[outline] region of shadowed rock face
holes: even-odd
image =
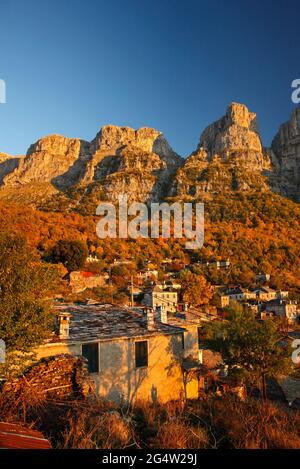
[[[282,125],[272,142],[270,153],[277,173],[278,190],[281,194],[300,202],[300,108],[296,108],[292,113],[290,120]]]
[[[52,135],[42,138],[30,147],[25,157],[15,158],[0,153],[0,198],[12,199],[17,198],[35,204],[38,198],[40,208],[50,198],[55,201],[55,197],[62,196],[80,206],[95,204],[102,200],[116,201],[121,194],[127,194],[129,201],[162,201],[166,196],[199,199],[212,196],[219,193],[265,191],[273,190],[299,201],[300,131],[300,108],[294,111],[289,122],[282,125],[272,144],[272,149],[266,149],[262,146],[255,115],[244,104],[231,103],[224,116],[206,128],[201,135],[197,149],[185,160],[178,156],[172,149],[161,132],[151,128],[136,129],[111,125],[103,126],[94,139],[90,142],[74,138],[68,138],[58,135]]]
[[[14,157],[10,155],[4,153],[0,153],[0,186],[3,182],[4,177],[14,171],[19,165],[23,157],[22,156],[18,157]]]

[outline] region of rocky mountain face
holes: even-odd
[[[128,194],[128,201],[159,201],[167,195],[168,189],[177,169],[182,163],[182,159],[173,151],[164,137],[160,132],[150,128],[141,128],[137,130],[126,127],[104,126],[90,144],[90,152],[92,156],[89,162],[83,183],[90,183],[89,194],[96,194],[101,190],[109,200],[115,201],[119,194]]]
[[[249,111],[245,105],[232,103],[223,117],[206,128],[201,135],[199,143],[195,151],[184,160],[175,153],[161,133],[153,128],[135,129],[110,125],[102,127],[94,139],[90,142],[74,138],[66,138],[59,135],[51,135],[40,139],[28,149],[26,156],[15,158],[0,152],[0,198],[32,203],[40,207],[50,202],[63,210],[62,202],[83,206],[93,205],[102,200],[116,201],[121,194],[127,194],[129,201],[160,201],[166,197],[176,197],[186,199],[206,199],[220,193],[268,191],[272,190],[299,201],[300,173],[300,107],[294,111],[289,122],[282,125],[272,143],[272,149],[264,149],[261,142],[255,114]]]
[[[26,194],[36,187],[45,195],[50,196],[58,192],[65,192],[69,190],[77,190],[89,195],[94,194],[102,199],[115,200],[119,194],[127,193],[129,200],[159,200],[166,196],[168,188],[173,177],[182,160],[171,148],[161,133],[151,128],[143,128],[135,130],[128,127],[104,126],[91,142],[75,139],[66,138],[58,135],[50,135],[39,140],[29,148],[25,157],[19,159],[15,166],[10,159],[11,171],[7,170],[8,161],[0,162],[0,175],[2,179],[2,188],[0,196],[10,198],[16,188],[19,194]]]
[[[278,192],[299,202],[300,202],[300,108],[296,108],[292,113],[290,120],[282,125],[272,142],[270,154],[276,171],[277,177]]]
[[[216,193],[241,192],[255,190],[269,190],[266,177],[272,169],[272,163],[269,156],[262,146],[258,130],[255,114],[248,111],[247,107],[233,102],[227,109],[226,115],[206,128],[200,137],[200,141],[196,150],[186,159],[185,163],[178,171],[171,190],[171,196],[190,196],[194,198],[210,197]]]
[[[14,171],[4,177],[3,182],[4,187],[8,187],[13,186],[17,187],[36,182],[53,182],[54,186],[57,178],[63,175],[73,167],[76,162],[82,159],[83,155],[82,148],[85,144],[78,139],[71,139],[56,135],[52,135],[41,139],[34,144],[30,146],[25,157],[21,158],[17,166]],[[70,180],[74,175],[70,175]]]

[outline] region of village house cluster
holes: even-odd
[[[217,392],[224,392],[229,389],[243,396],[243,389],[229,379],[219,354],[206,349],[202,335],[203,325],[208,321],[223,320],[225,309],[237,303],[253,312],[258,321],[276,317],[285,318],[291,327],[299,322],[300,312],[297,302],[290,300],[288,291],[276,291],[269,286],[270,278],[269,274],[263,273],[257,274],[254,280],[255,286],[248,289],[238,285],[214,285],[214,302],[198,308],[183,299],[180,272],[184,270],[191,270],[191,266],[178,261],[176,272],[171,267],[175,260],[165,259],[159,269],[149,263],[135,273],[135,279],[130,280],[127,287],[129,300],[127,305],[102,304],[96,300],[86,300],[70,303],[66,302],[56,303],[54,308],[57,319],[52,337],[36,349],[38,359],[66,354],[85,358],[97,395],[116,402],[132,402],[142,400],[165,402],[176,399],[195,399],[213,389]],[[111,269],[116,266],[129,266],[132,260],[115,259],[108,273],[94,274],[88,271],[69,273],[68,282],[74,292],[79,292],[87,289],[111,284]],[[198,261],[197,265],[213,266],[217,269],[228,269],[230,265],[229,258],[219,262],[214,259]],[[96,256],[89,256],[86,263],[91,264],[100,262]]]
[[[189,305],[182,300],[182,290],[180,280],[180,272],[184,270],[190,270],[194,267],[212,267],[217,270],[230,268],[230,259],[202,259],[190,265],[176,259],[165,258],[160,267],[164,273],[164,278],[159,280],[159,269],[150,262],[136,272],[135,279],[128,283],[127,293],[131,300],[128,305],[145,306],[156,310],[157,307],[164,307],[167,313],[174,313],[185,310],[194,305]],[[239,285],[213,285],[217,299],[215,306],[222,309],[228,307],[233,302],[237,302],[253,312],[257,318],[263,320],[267,318],[285,318],[289,324],[298,324],[300,320],[300,306],[296,301],[289,298],[289,292],[285,290],[276,290],[270,287],[270,274],[262,272],[255,275],[254,282],[255,286],[251,288],[246,288]],[[98,274],[89,271],[71,272],[68,276],[69,284],[75,294],[88,289],[105,286],[110,283],[111,270],[116,266],[132,265],[132,260],[114,259],[109,272]],[[96,256],[89,255],[87,259],[87,265],[100,262]],[[178,271],[172,271],[171,266],[177,263]]]
[[[297,302],[297,301],[289,299],[289,292],[280,290],[276,291],[268,286],[260,286],[250,290],[242,287],[238,285],[239,286],[233,286],[217,287],[219,304],[222,308],[229,306],[232,301],[237,302],[248,308],[256,315],[257,319],[263,320],[267,318],[285,318],[290,325],[299,323],[300,315],[300,307]]]

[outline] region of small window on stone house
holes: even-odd
[[[148,341],[137,341],[139,342],[135,342],[135,364],[136,368],[147,367],[148,365]]]
[[[184,333],[181,333],[181,342],[182,350],[186,349],[185,348],[185,340]]]
[[[99,344],[97,343],[91,343],[87,344],[83,344],[82,347],[82,354],[88,361],[88,371],[91,373],[97,373],[100,371],[99,368]]]

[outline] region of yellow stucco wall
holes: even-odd
[[[67,343],[54,343],[52,344],[45,344],[38,347],[35,351],[37,359],[38,360],[39,360],[46,357],[62,354],[81,355],[81,345],[79,344],[74,345],[70,345]]]
[[[184,335],[184,352],[185,358],[190,357],[191,357],[196,360],[198,359],[199,355],[198,350],[199,352],[198,339],[198,329],[199,325],[194,323],[189,323],[185,322],[183,326],[185,330]]]
[[[99,342],[100,372],[91,374],[96,386],[96,391],[99,396],[118,402],[122,400],[132,403],[137,400],[141,400],[165,402],[182,398],[184,394],[183,378],[180,363],[182,356],[182,346],[181,335],[155,335],[138,339],[122,339]],[[37,353],[38,358],[65,353],[77,355],[81,353],[81,344],[72,345],[62,344],[43,345],[38,348]],[[134,343],[139,340],[148,340],[148,367],[142,368],[135,368],[135,347]],[[187,398],[197,398],[198,389],[197,382],[187,384]]]

